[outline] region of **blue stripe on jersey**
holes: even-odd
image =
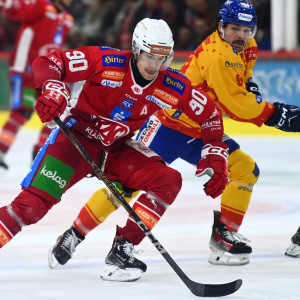
[[[40,149],[33,163],[29,172],[23,180],[20,186],[29,187],[34,176],[39,166],[45,155],[45,153],[49,145],[51,145],[55,143],[57,136],[59,132],[59,128],[57,127],[55,127],[50,134],[46,141],[44,146]]]
[[[15,109],[19,108],[22,104],[22,92],[23,80],[21,75],[20,74],[16,74],[11,77],[12,89],[12,108]]]

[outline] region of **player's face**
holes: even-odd
[[[153,80],[159,72],[160,68],[165,60],[165,57],[163,56],[150,54],[145,52],[141,52],[138,58],[137,65],[139,71],[145,80]]]
[[[228,24],[223,28],[225,40],[234,48],[238,51],[236,52],[242,52],[244,48],[247,44],[250,38],[252,37],[253,33],[252,28],[248,26],[232,24]]]

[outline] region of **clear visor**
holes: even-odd
[[[230,34],[231,35],[233,34],[245,40],[249,40],[255,37],[257,26],[250,26],[235,24],[229,24],[232,26],[223,26],[222,21],[221,24],[221,28],[223,32],[223,33],[226,37],[226,33]]]
[[[159,56],[164,57],[164,59],[162,63],[161,69],[163,69],[169,67],[171,64],[173,59],[174,53],[173,48],[168,55],[162,55],[162,53],[156,53],[150,50],[151,51],[146,51],[145,52],[150,54],[150,53],[156,56],[156,57]],[[141,49],[135,41],[134,40],[132,50],[134,55],[137,60],[138,58],[138,57],[141,51],[145,51],[143,50]],[[151,56],[148,57],[151,58]]]

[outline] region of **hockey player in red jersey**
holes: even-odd
[[[73,0],[55,0],[51,1],[43,0],[26,1],[22,0],[1,0],[0,4],[7,17],[13,20],[20,21],[21,23],[9,62],[10,66],[11,91],[12,107],[9,118],[4,125],[0,134],[0,171],[4,171],[8,169],[8,164],[4,161],[4,157],[12,145],[20,129],[31,117],[37,97],[32,70],[32,63],[35,58],[41,55],[47,55],[53,51],[58,49],[62,49],[66,42],[66,36],[70,29],[73,23],[73,17],[64,9],[70,5]],[[34,158],[41,146],[43,146],[51,130],[45,125],[40,132],[39,140],[33,150],[33,156]]]
[[[173,49],[173,40],[171,31],[165,21],[146,18],[137,24],[133,36],[133,51],[124,51],[103,47],[86,47],[65,51],[56,51],[48,55],[37,58],[32,64],[37,88],[42,91],[35,107],[42,122],[51,122],[58,114],[94,160],[98,161],[109,180],[118,182],[128,189],[145,191],[139,197],[137,203],[133,208],[150,229],[154,227],[168,208],[173,202],[181,188],[182,180],[179,172],[167,166],[158,155],[137,141],[130,139],[133,135],[153,113],[162,108],[175,108],[184,112],[201,127],[204,144],[203,155],[197,166],[196,175],[200,176],[211,171],[211,178],[205,185],[205,193],[213,198],[220,196],[228,181],[228,174],[226,164],[228,153],[226,144],[222,143],[223,129],[222,117],[220,111],[208,95],[191,85],[190,81],[180,72],[167,67],[172,59]],[[94,171],[57,126],[52,131],[45,144],[39,152],[28,174],[22,182],[22,192],[8,205],[0,208],[0,248],[9,242],[23,227],[37,222],[44,217],[51,207],[60,201],[63,193],[83,178]],[[119,243],[125,251],[119,252],[126,268],[134,268],[142,272],[146,271],[146,265],[132,256],[133,246],[139,244],[145,235],[135,222],[129,222],[123,228],[118,226],[117,235],[113,243]],[[85,81],[76,98],[71,100],[69,96],[70,92],[66,82],[74,82]]]

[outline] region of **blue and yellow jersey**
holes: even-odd
[[[238,54],[235,49],[222,39],[216,30],[190,55],[182,67],[181,71],[190,79],[192,85],[200,88],[207,92],[210,97],[215,100],[216,104],[221,108],[223,115],[227,114],[231,118],[238,121],[252,123],[260,127],[274,113],[274,106],[260,97],[246,90],[246,83],[252,76],[257,56],[257,45],[255,40],[251,39],[246,48],[241,54]],[[186,134],[197,138],[201,138],[201,129],[196,123],[192,121],[184,114],[175,110],[163,110],[157,114],[163,124],[170,128],[181,131]]]

